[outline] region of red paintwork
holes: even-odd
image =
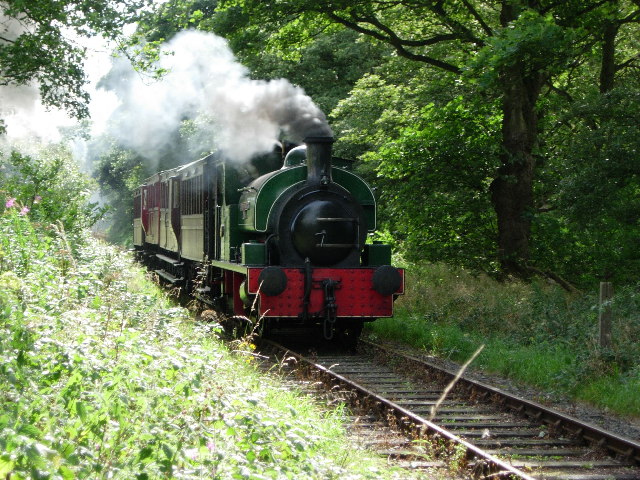
[[[149,232],[149,211],[151,203],[150,194],[151,194],[149,186],[143,186],[141,189],[142,193],[141,204],[141,215],[143,228],[146,234]]]
[[[154,185],[155,199],[155,205],[154,207],[157,211],[158,222],[157,237],[157,244],[160,245],[161,227],[161,187],[161,182],[159,181]]]
[[[322,313],[324,308],[324,293],[321,282],[326,279],[340,281],[340,285],[335,291],[338,318],[358,317],[363,318],[393,317],[393,295],[383,296],[372,289],[372,278],[376,268],[334,269],[313,269],[313,286],[310,297],[309,314]],[[304,273],[303,269],[283,268],[288,280],[286,289],[281,295],[271,297],[260,293],[259,315],[267,317],[296,317],[303,311],[304,281]],[[258,277],[263,268],[248,268],[248,290],[250,294],[258,294],[259,286]],[[404,270],[399,269],[403,280],[402,285],[395,295],[404,293]]]

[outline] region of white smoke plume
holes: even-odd
[[[30,153],[30,147],[40,144],[56,143],[64,139],[61,131],[77,125],[77,120],[70,117],[68,113],[58,108],[46,106],[42,103],[38,82],[33,81],[19,86],[8,81],[6,85],[0,85],[0,117],[6,128],[6,135],[0,136],[0,149],[17,149],[25,153]],[[109,68],[112,47],[102,37],[81,38],[70,30],[65,32],[67,39],[86,48],[88,53],[84,66],[89,83],[88,90],[92,99],[89,107],[96,130],[100,131],[104,130],[104,111],[111,112],[115,101],[114,95],[102,91],[98,92],[93,88],[98,79],[105,75]],[[28,21],[18,18],[10,17],[0,13],[0,44],[12,41],[29,31],[30,27]]]
[[[105,82],[105,87],[116,92],[122,103],[111,117],[109,133],[125,146],[134,149],[144,157],[151,158],[167,146],[173,133],[179,130],[181,121],[194,118],[206,134],[197,136],[204,143],[199,146],[200,151],[222,150],[230,158],[244,161],[256,154],[271,151],[282,131],[290,139],[298,142],[307,136],[332,136],[324,114],[302,90],[283,79],[264,81],[250,79],[247,69],[236,60],[225,40],[212,34],[195,31],[184,31],[175,36],[166,46],[158,66],[169,71],[160,81],[152,81],[134,73],[130,65],[123,60],[117,62]]]
[[[40,94],[37,85],[29,84],[25,85],[0,85],[0,118],[4,121],[8,136],[1,139],[4,145],[11,139],[16,140],[35,137],[41,139],[49,140],[58,136],[55,126],[59,122],[51,120],[56,114],[51,112],[47,112],[40,102]],[[29,31],[26,23],[17,18],[11,17],[0,13],[0,44],[6,44],[15,40],[21,35]]]

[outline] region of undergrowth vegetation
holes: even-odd
[[[10,205],[0,217],[0,469],[0,478],[72,479],[77,478],[143,479],[162,478],[188,479],[275,478],[389,478],[407,475],[382,469],[379,464],[346,446],[340,411],[321,410],[310,399],[289,392],[276,381],[257,374],[250,347],[231,353],[216,337],[217,324],[188,322],[187,311],[171,303],[163,292],[157,289],[123,252],[88,238],[68,238],[62,226],[47,230]]]
[[[614,319],[611,349],[603,350],[598,347],[598,315],[599,309],[597,292],[570,295],[557,286],[540,281],[529,283],[515,281],[500,283],[487,276],[440,264],[424,265],[412,265],[407,269],[406,294],[396,302],[396,318],[375,321],[369,331],[375,336],[399,341],[457,361],[466,361],[481,344],[486,344],[475,365],[545,389],[553,393],[569,395],[619,413],[640,416],[640,326],[640,293],[637,287],[618,288],[612,302]]]

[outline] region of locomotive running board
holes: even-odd
[[[161,254],[156,254],[155,256],[162,261],[176,267],[178,266],[182,266],[185,264],[184,263],[180,261]]]
[[[154,270],[154,272],[164,279],[170,283],[176,285],[174,284],[180,283],[184,281],[184,277],[176,277],[165,271],[160,269],[156,270]]]

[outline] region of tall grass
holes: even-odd
[[[231,354],[216,337],[216,324],[195,324],[183,308],[175,306],[162,291],[158,290],[123,252],[90,239],[69,239],[62,228],[51,230],[49,235],[13,210],[0,215],[0,478],[23,479],[228,479],[407,478],[348,446],[340,412],[320,410],[312,401],[283,388],[281,384],[257,374],[250,351]]]
[[[636,285],[618,288],[612,306],[615,313],[612,348],[603,352],[598,346],[598,299],[596,293],[568,294],[556,285],[537,280],[530,283],[515,281],[501,283],[487,276],[440,264],[427,265],[410,265],[407,271],[406,294],[397,301],[395,319],[375,321],[369,330],[373,336],[398,340],[441,356],[463,362],[481,344],[487,344],[475,365],[551,391],[587,401],[620,413],[640,416],[640,332],[640,293]]]

